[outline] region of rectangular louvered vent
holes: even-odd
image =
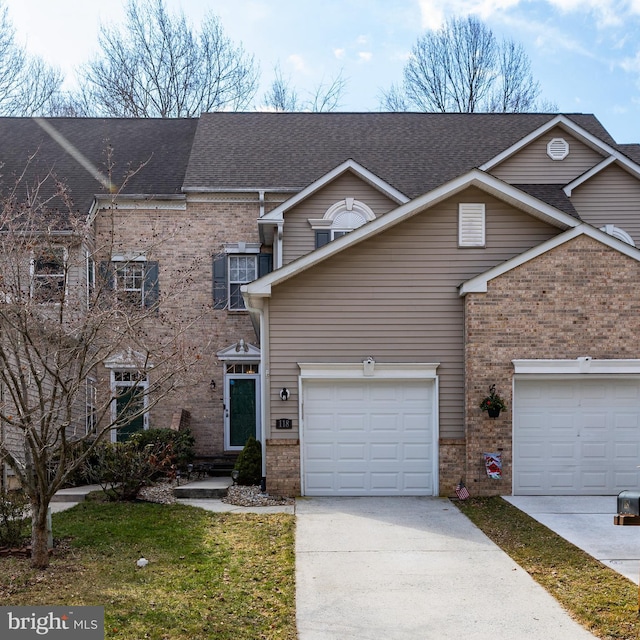
[[[485,205],[482,203],[460,203],[459,208],[459,246],[464,247],[483,247],[485,244]]]

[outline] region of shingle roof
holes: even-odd
[[[215,190],[252,188],[300,190],[349,158],[354,160],[412,199],[459,175],[479,166],[558,115],[556,114],[436,114],[414,113],[213,113],[201,115],[185,179],[185,189],[208,189]],[[608,144],[616,143],[593,115],[569,114],[568,118]]]
[[[112,180],[118,189],[128,171],[146,162],[145,166],[122,187],[123,194],[180,194],[193,138],[197,123],[197,119],[104,119],[82,118],[44,118],[44,129],[35,118],[0,118],[0,187],[4,190],[13,188],[17,175],[23,172],[28,163],[28,157],[35,154],[27,172],[25,184],[30,186],[36,178],[42,178],[52,171],[67,187],[76,210],[82,213],[88,212],[95,194],[106,193],[105,189],[92,173],[89,164],[104,175],[108,174],[107,148],[111,146],[113,167]],[[54,184],[50,181],[48,188],[52,192]],[[89,162],[83,166],[84,159]]]
[[[553,206],[557,209],[574,217],[580,219],[579,215],[570,199],[563,190],[563,185],[555,184],[514,184],[514,186],[534,197]]]

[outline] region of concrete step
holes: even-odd
[[[217,499],[225,497],[229,487],[234,483],[230,477],[210,477],[205,479],[189,482],[173,488],[174,496],[181,499]]]
[[[88,493],[102,490],[101,485],[86,485],[84,486],[67,488],[57,491],[52,498],[50,502],[79,502],[83,501]]]

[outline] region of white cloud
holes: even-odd
[[[423,27],[429,29],[437,29],[443,24],[447,17],[454,15],[476,15],[485,21],[497,13],[502,12],[519,4],[521,0],[419,0],[419,4],[421,13]]]
[[[620,61],[619,65],[624,71],[632,73],[640,73],[640,51],[633,57],[627,57]]]
[[[358,52],[358,57],[361,62],[370,62],[373,56],[373,52],[363,51],[362,52]]]
[[[299,54],[290,54],[287,59],[292,65],[296,71],[301,71],[303,72],[307,70],[307,66],[305,60],[303,56]]]
[[[346,54],[346,50],[343,48],[337,48],[333,50],[334,57],[337,59],[342,59],[344,58]]]

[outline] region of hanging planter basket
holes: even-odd
[[[482,399],[479,406],[483,411],[487,411],[489,417],[494,418],[499,417],[501,411],[506,409],[506,404],[496,391],[495,384],[492,384],[489,389],[489,395]]]

